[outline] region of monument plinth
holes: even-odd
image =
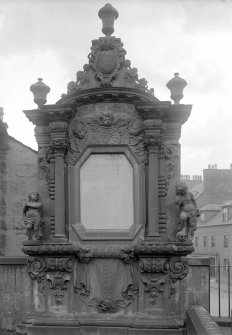
[[[33,310],[21,328],[24,333],[36,334],[41,331],[51,334],[72,334],[159,334],[161,327],[174,334],[182,333],[185,318],[181,292],[182,279],[188,275],[188,262],[186,256],[193,251],[192,241],[186,233],[196,215],[194,211],[188,213],[185,204],[192,200],[185,188],[177,200],[176,186],[180,176],[180,146],[179,141],[182,125],[188,120],[192,106],[180,104],[180,94],[175,86],[175,104],[157,99],[144,78],[140,79],[136,68],[131,67],[131,62],[125,58],[126,52],[120,39],[113,36],[113,23],[119,13],[108,4],[98,13],[103,20],[103,32],[106,36],[93,41],[88,63],[77,74],[77,80],[69,83],[67,91],[57,103],[52,105],[39,104],[39,109],[24,111],[29,120],[36,126],[35,133],[38,144],[38,192],[42,203],[43,237],[36,241],[27,240],[22,248],[28,256],[28,271],[32,285],[31,293]],[[183,222],[183,212],[186,216]]]

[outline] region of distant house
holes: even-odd
[[[34,191],[36,187],[37,171],[37,152],[33,150],[29,147],[18,141],[14,138],[8,135],[7,130],[7,126],[3,121],[3,113],[0,113],[0,185],[0,256],[18,256],[23,255],[21,249],[22,245],[22,241],[26,239],[23,228],[23,208],[28,195],[32,191]]]
[[[200,217],[198,221],[198,226],[194,237],[195,255],[205,255],[211,257],[211,265],[216,265],[215,270],[212,268],[211,274],[217,276],[217,266],[220,265],[222,279],[228,276],[228,265],[232,263],[232,169],[217,169],[216,164],[203,171],[203,182],[195,183],[191,186],[191,180],[185,180],[187,183],[189,188],[195,196],[200,212]]]

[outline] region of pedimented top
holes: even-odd
[[[58,101],[59,104],[65,103],[71,100],[71,96],[76,96],[83,95],[84,91],[89,90],[93,91],[94,89],[107,92],[110,90],[117,88],[123,91],[123,89],[128,89],[136,95],[136,92],[147,96],[147,100],[154,101],[159,101],[154,96],[154,90],[148,88],[148,84],[146,78],[139,78],[137,68],[131,66],[131,61],[125,58],[126,52],[120,38],[116,38],[115,36],[111,36],[114,31],[114,22],[118,17],[118,12],[111,4],[107,4],[102,8],[100,9],[98,14],[104,24],[102,30],[105,36],[92,41],[91,51],[88,57],[89,62],[83,66],[83,70],[76,73],[76,81],[72,81],[68,83],[67,94],[62,96],[62,99]]]

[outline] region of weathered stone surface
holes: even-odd
[[[6,256],[16,256],[23,255],[21,248],[22,242],[25,238],[23,226],[23,220],[22,209],[28,195],[32,190],[36,190],[37,185],[37,154],[35,151],[19,142],[7,135],[3,141],[1,141],[0,148],[1,161],[0,178],[0,199],[1,203],[0,216],[1,223],[0,232],[0,254]]]

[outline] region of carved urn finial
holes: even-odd
[[[41,81],[43,80],[42,78],[38,78],[38,82],[30,86],[30,90],[31,90],[34,96],[34,102],[40,107],[46,103],[47,101],[47,95],[50,91],[50,89],[46,84]]]
[[[183,97],[183,90],[187,83],[183,78],[179,77],[179,73],[174,73],[174,78],[170,79],[166,85],[171,92],[171,98],[174,102],[174,104],[179,104],[180,101]]]
[[[104,7],[99,10],[98,15],[102,20],[102,26],[103,24],[102,32],[107,36],[111,36],[114,31],[114,21],[118,18],[119,14],[118,12],[111,4],[107,3]]]

